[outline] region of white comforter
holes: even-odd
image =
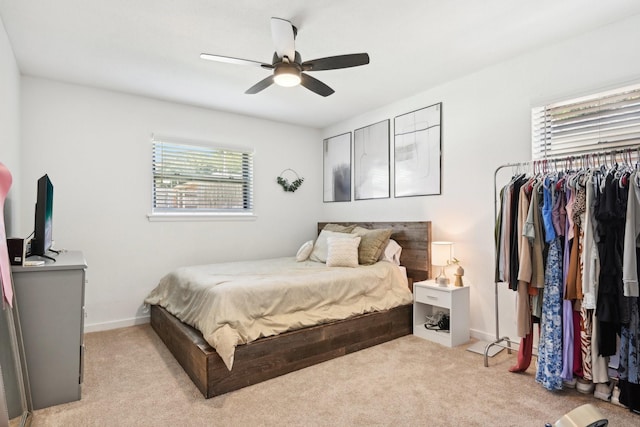
[[[180,268],[163,277],[156,288],[150,293],[144,302],[162,306],[182,321],[200,330],[206,340],[219,354],[230,371],[232,367],[235,347],[240,344],[246,344],[259,338],[368,312],[384,310],[411,303],[412,297],[406,283],[406,278],[397,266],[389,262],[381,261],[373,265],[354,268],[342,267],[328,267],[324,264],[312,261],[296,262],[294,258],[278,258],[266,260],[215,264]]]

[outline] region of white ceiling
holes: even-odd
[[[0,13],[22,74],[59,80],[301,125],[321,128],[398,100],[511,57],[640,13],[640,0],[360,0],[268,0],[0,0]],[[270,17],[288,18],[298,29],[296,48],[305,60],[342,54],[368,52],[371,59],[370,65],[347,69],[311,73],[337,92],[325,99],[301,87],[284,88],[273,85],[257,95],[245,95],[244,91],[270,73],[266,69],[206,61],[199,58],[201,52],[269,62],[273,53],[270,26]]]

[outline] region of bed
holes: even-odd
[[[346,354],[412,333],[412,303],[408,303],[392,308],[353,316],[257,339],[246,344],[237,346],[234,351],[232,370],[208,342],[200,331],[181,321],[160,305],[151,305],[151,324],[153,328],[204,396],[208,398],[254,384]],[[356,225],[370,229],[392,229],[391,238],[400,244],[402,251],[400,261],[406,270],[409,283],[429,278],[431,227],[431,222],[399,222],[335,223],[341,225]],[[318,223],[319,234],[327,223]]]

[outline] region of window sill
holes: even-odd
[[[172,222],[195,221],[253,221],[257,219],[257,215],[253,214],[238,213],[234,214],[226,213],[151,213],[146,215],[150,222]]]

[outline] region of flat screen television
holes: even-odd
[[[53,186],[47,174],[38,179],[37,188],[37,195],[35,211],[34,237],[31,242],[31,248],[30,255],[36,255],[48,257],[47,252],[51,249],[52,243],[52,224],[53,202]]]

